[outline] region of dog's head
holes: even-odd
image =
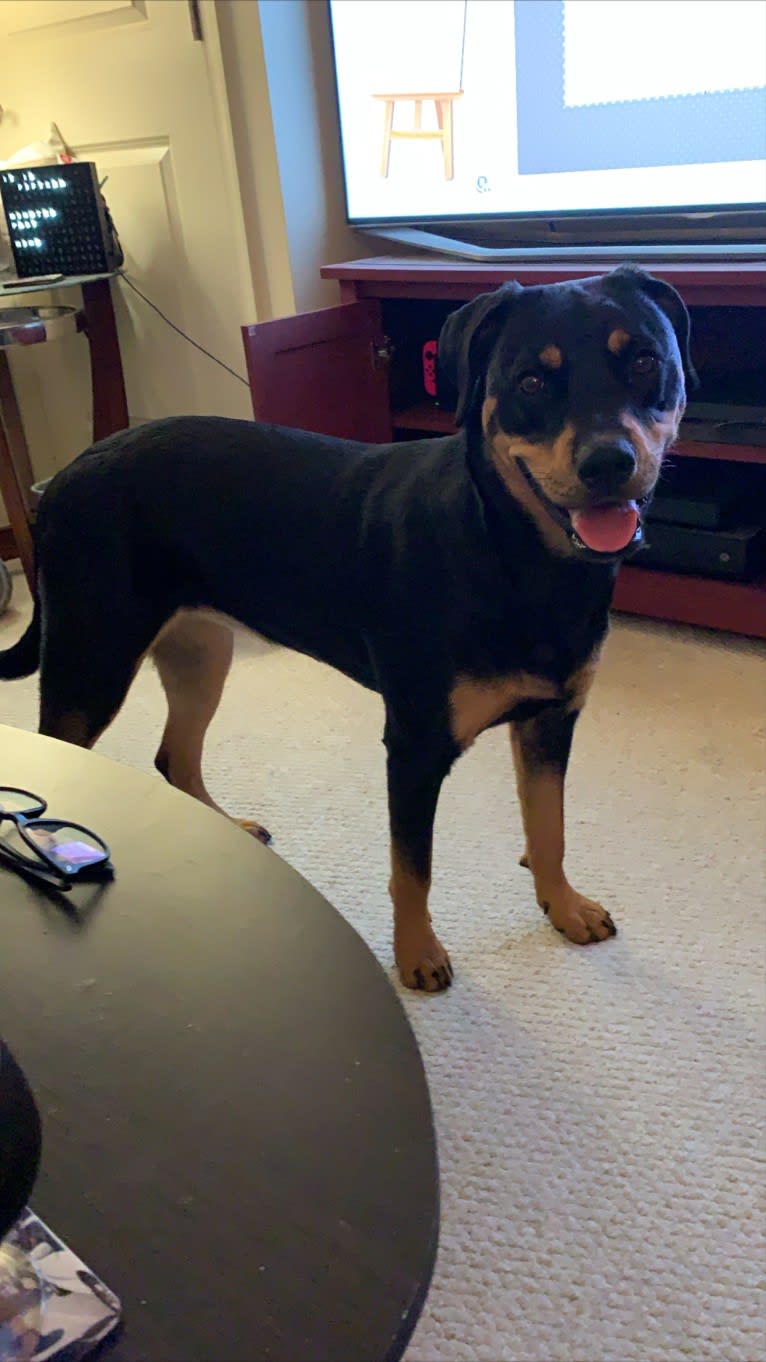
[[[439,395],[443,405],[454,406],[458,423],[467,426],[472,439],[480,426],[493,462],[512,494],[525,505],[553,549],[597,560],[613,560],[641,542],[641,517],[655,486],[664,454],[676,436],[685,405],[686,384],[697,383],[689,354],[689,317],[681,298],[671,286],[635,268],[624,266],[604,276],[579,281],[525,288],[513,283],[479,297],[451,315],[441,333],[438,355]]]

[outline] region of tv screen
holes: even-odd
[[[766,5],[760,0],[329,0],[349,219],[352,224],[418,223],[501,218],[508,222],[594,214],[701,213],[762,208],[766,198]]]

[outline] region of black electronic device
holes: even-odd
[[[650,566],[678,572],[696,573],[703,576],[745,581],[759,575],[766,564],[766,527],[753,525],[743,525],[725,529],[712,530],[691,526],[655,521],[646,526],[645,547],[635,561],[641,566]]]
[[[110,273],[123,263],[123,254],[109,211],[100,189],[96,167],[93,162],[75,161],[67,164],[13,168],[0,170],[0,189],[17,275],[19,279],[32,279],[53,274],[70,276]]]
[[[720,463],[684,458],[664,469],[647,514],[648,523],[660,522],[712,530],[724,528],[754,518],[747,515],[747,508],[757,491],[748,477],[749,470],[729,469],[722,475]]]
[[[685,495],[656,493],[647,515],[648,523],[653,524],[658,521],[667,524],[691,526],[702,529],[719,529],[726,523],[731,523],[731,516],[741,500],[738,490],[722,487],[714,493],[701,490],[697,492],[690,490]]]

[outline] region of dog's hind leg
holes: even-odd
[[[150,649],[168,701],[168,717],[155,761],[157,768],[171,784],[219,812],[223,812],[207,790],[202,771],[202,759],[205,736],[219,704],[233,656],[233,633],[225,622],[197,612],[180,612],[164,628]],[[270,842],[270,834],[258,823],[236,819],[241,826],[262,841]]]
[[[116,608],[103,628],[90,616],[85,638],[80,628],[69,627],[63,617],[54,613],[50,622],[44,625],[42,633],[40,671],[40,733],[85,748],[92,748],[120,709],[148,646],[157,629],[157,623],[133,618],[129,625]]]
[[[86,748],[92,747],[119,711],[147,649],[173,608],[136,587],[128,529],[116,515],[100,504],[96,489],[82,493],[80,481],[74,480],[72,490],[57,494],[46,510],[47,493],[41,505],[37,529],[37,587],[40,628],[40,733]]]

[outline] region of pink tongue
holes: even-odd
[[[639,522],[638,509],[634,500],[621,505],[596,508],[571,513],[572,524],[580,539],[590,548],[598,552],[616,552],[626,547],[634,537]]]

